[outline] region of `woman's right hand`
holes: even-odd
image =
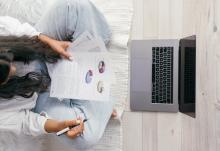
[[[45,126],[45,131],[49,133],[56,133],[68,127],[74,126],[77,125],[79,125],[69,130],[66,134],[69,138],[73,139],[78,136],[82,134],[84,130],[84,122],[80,119],[75,120],[71,120],[59,121],[51,119],[48,119],[46,122],[44,128]]]
[[[68,127],[74,126],[78,124],[80,124],[80,125],[73,128],[69,130],[66,134],[69,138],[73,139],[78,136],[82,134],[84,130],[84,122],[80,119],[77,120],[65,121],[64,120],[65,126],[65,128]]]

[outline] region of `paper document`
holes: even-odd
[[[69,52],[72,53],[73,61],[63,60],[65,59],[59,61],[54,68],[51,79],[52,79],[50,96],[53,97],[64,98],[85,100],[98,101],[109,101],[110,89],[111,84],[114,83],[114,79],[113,72],[111,66],[111,62],[109,54],[106,49],[104,43],[101,38],[93,38],[88,32],[84,32],[79,38],[74,41],[68,49]]]

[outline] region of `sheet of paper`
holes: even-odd
[[[108,101],[110,92],[110,86],[111,82],[110,71],[112,70],[108,70],[109,60],[107,54],[93,53],[91,54],[86,53],[82,54],[75,55],[74,61],[71,62],[66,60],[61,61],[56,67],[53,73],[52,79],[51,90],[51,94],[50,92],[51,97],[66,98],[86,100],[103,101]],[[104,68],[102,69],[100,64],[104,61]]]
[[[68,50],[68,51],[72,53],[73,57],[73,61],[61,60],[54,68],[52,75],[52,79],[50,96],[52,97],[65,98],[85,100],[102,101],[108,101],[110,93],[110,87],[113,81],[112,78],[113,73],[111,69],[111,65],[110,56],[105,47],[103,47],[103,43],[101,39],[95,38],[84,38],[88,35],[84,33],[84,35],[80,37],[82,39],[74,42]]]
[[[108,58],[110,58],[110,54],[108,52],[102,39],[99,37],[94,38],[88,31],[86,31],[75,41],[71,44],[68,50],[72,55],[74,60],[74,56],[84,52],[88,53],[91,52],[104,52],[108,54]],[[110,59],[109,60],[109,69],[112,74],[109,74],[111,79],[110,79],[112,84],[115,84],[116,82],[116,78],[113,69],[112,64]],[[98,53],[97,55],[99,55]]]
[[[87,31],[86,31],[78,37],[73,43],[74,46],[78,46],[79,44],[86,43],[88,41],[93,39],[92,35]]]
[[[66,61],[61,61],[56,67],[56,68],[53,73],[52,79],[51,90],[50,95],[55,97],[62,98],[64,97],[62,96],[69,97],[67,96],[73,92],[77,93],[78,88],[77,90],[78,81],[76,76],[71,76],[77,74],[77,67],[78,67],[76,62],[69,63]]]
[[[107,52],[105,45],[102,41],[102,39],[98,37],[99,38],[95,38],[87,31],[86,31],[78,37],[69,47],[67,51],[71,51],[72,55],[73,55],[72,59],[74,59],[74,53],[77,52],[89,52],[87,51],[96,52],[101,52],[99,51]],[[53,74],[53,72],[59,62],[62,62],[59,60],[57,64],[53,64],[47,63],[48,71],[50,76],[54,75]]]

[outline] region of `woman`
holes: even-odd
[[[42,93],[38,96],[36,107],[34,111],[40,113],[50,119],[54,119],[64,121],[68,121],[73,119],[77,119],[77,117],[86,118],[90,119],[84,125],[81,121],[81,126],[78,130],[74,131],[74,135],[69,136],[76,139],[70,139],[64,135],[59,137],[61,140],[74,148],[81,149],[85,149],[90,147],[96,143],[101,137],[104,131],[108,121],[112,113],[112,107],[113,101],[109,102],[95,102],[75,100],[65,100],[61,101],[55,98],[50,98],[48,91]],[[63,1],[57,1],[51,8],[42,18],[36,25],[35,28],[39,31],[46,35],[58,40],[69,40],[73,41],[82,33],[87,30],[94,36],[98,35],[102,37],[106,45],[110,39],[111,32],[107,23],[104,17],[94,6],[90,1],[86,0],[65,0]],[[82,136],[75,137],[82,132],[84,126],[84,131]],[[51,48],[57,48],[58,46],[54,47],[52,44]],[[63,55],[64,51],[57,51],[62,53]],[[67,58],[71,56],[65,55]]]
[[[70,43],[62,41],[57,41],[35,31],[35,29],[28,25],[21,24],[15,19],[8,17],[0,17],[0,25],[8,32],[1,32],[3,36],[0,37],[0,104],[1,120],[0,129],[8,130],[12,130],[17,133],[22,132],[28,135],[36,136],[44,133],[57,132],[69,126],[73,126],[80,122],[82,126],[68,132],[67,135],[72,138],[83,132],[83,124],[81,120],[59,121],[47,118],[29,111],[31,109],[35,106],[37,97],[36,93],[45,92],[50,84],[50,78],[47,72],[46,65],[42,61],[50,63],[55,63],[60,58],[59,53],[65,57],[71,57],[65,50]],[[13,36],[6,36],[11,35],[9,31],[12,30],[7,23],[17,23],[15,28],[21,29]],[[24,37],[17,37],[24,27],[28,31]],[[16,64],[12,63],[17,60]]]

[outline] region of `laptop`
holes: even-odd
[[[195,95],[196,81],[195,77],[196,69],[196,36],[193,36],[185,38],[179,40],[175,39],[158,40],[135,40],[131,42],[130,61],[130,106],[131,110],[136,111],[148,111],[171,112],[178,112],[179,110],[183,112],[195,112]]]

